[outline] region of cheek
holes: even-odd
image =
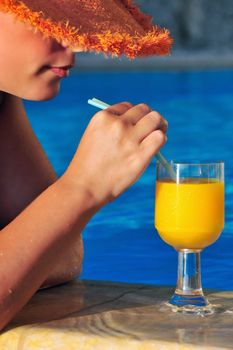
[[[21,70],[25,70],[22,66],[22,57],[17,52],[17,45],[12,45],[12,41],[8,40],[10,41],[2,40],[2,37],[0,40],[0,89],[11,92],[11,88],[15,86],[17,82],[21,80],[20,75]]]
[[[51,50],[51,42],[47,39],[43,39],[42,34],[38,32],[36,33],[20,22],[16,22],[14,25],[10,26],[4,30],[0,34],[0,66],[7,70],[9,68],[13,70],[16,69],[16,71],[20,69],[22,70],[26,69],[29,73],[33,73],[33,71],[38,70],[42,66],[46,64],[49,55]]]
[[[14,95],[31,100],[44,100],[53,98],[59,91],[60,85],[60,80],[48,73],[40,74],[41,68],[49,63],[51,59],[53,51],[53,41],[48,39],[44,39],[40,33],[35,33],[22,26],[19,26],[13,30],[9,26],[8,30],[0,31],[0,90],[5,91]]]
[[[27,65],[27,59],[25,59],[27,56],[27,47],[23,50],[21,45],[17,43],[13,44],[13,40],[8,42],[0,43],[0,54],[0,84],[5,84],[10,86],[15,85],[18,83],[22,83],[22,78],[24,74],[25,76]]]
[[[4,36],[0,34],[0,79],[7,76],[9,80],[11,76],[14,75],[16,80],[20,73],[20,71],[24,70],[24,64],[26,63],[28,54],[28,46],[21,43],[25,42],[23,37],[15,34],[19,33],[11,32],[12,35],[8,35],[11,31],[5,31]]]
[[[25,46],[25,50],[22,49],[22,45],[16,45],[13,47],[5,44],[6,51],[0,45],[0,90],[4,91],[22,98],[30,100],[45,100],[53,98],[59,92],[60,84],[59,79],[53,77],[52,74],[44,73],[39,74],[41,67],[46,64],[47,47],[43,45],[33,45],[33,47]]]
[[[37,61],[41,61],[47,60],[49,56],[55,53],[59,50],[61,50],[59,44],[54,41],[53,39],[44,37],[39,31],[35,32],[35,29],[25,28],[24,31],[24,35],[23,42],[24,42],[27,50],[30,51],[30,55],[32,60]]]
[[[5,69],[15,57],[15,52],[16,48],[14,47],[14,43],[16,43],[16,39],[15,41],[13,36],[12,38],[9,34],[11,33],[8,31],[4,31],[4,29],[2,33],[0,33],[0,61],[1,71]]]
[[[53,41],[49,39],[44,39],[41,33],[35,33],[23,24],[19,22],[14,22],[12,17],[4,15],[0,13],[0,23],[1,27],[0,32],[0,90],[4,91],[22,98],[33,100],[45,100],[53,98],[59,91],[60,85],[60,80],[50,74],[38,74],[42,67],[48,64],[48,62],[56,51],[53,46]]]

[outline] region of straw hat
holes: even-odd
[[[75,51],[81,48],[85,51],[90,51],[101,52],[107,55],[118,56],[125,55],[131,58],[155,55],[167,55],[173,42],[168,30],[162,29],[158,26],[152,25],[150,17],[142,13],[138,7],[133,4],[132,0],[25,0],[21,1],[15,0],[0,0],[0,10],[4,12],[9,12],[15,14],[17,18],[40,31],[46,36],[52,37],[58,41],[64,43]]]

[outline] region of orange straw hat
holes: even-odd
[[[15,14],[17,18],[42,32],[45,36],[54,38],[59,42],[64,43],[75,51],[79,50],[101,52],[107,55],[118,56],[125,55],[131,58],[155,55],[168,55],[173,41],[168,30],[162,29],[158,26],[152,25],[150,16],[143,14],[137,6],[133,4],[133,0],[25,0],[21,1],[15,0],[0,0],[0,10],[4,12],[9,12]]]

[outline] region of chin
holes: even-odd
[[[31,90],[30,93],[25,93],[24,96],[21,97],[24,99],[34,101],[45,101],[50,100],[54,98],[59,94],[60,90],[60,84],[56,84],[56,85],[44,87],[42,88]]]

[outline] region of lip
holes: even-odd
[[[60,77],[60,78],[64,78],[68,76],[69,74],[69,70],[74,67],[71,65],[67,65],[69,66],[57,67],[49,67],[53,73]]]

